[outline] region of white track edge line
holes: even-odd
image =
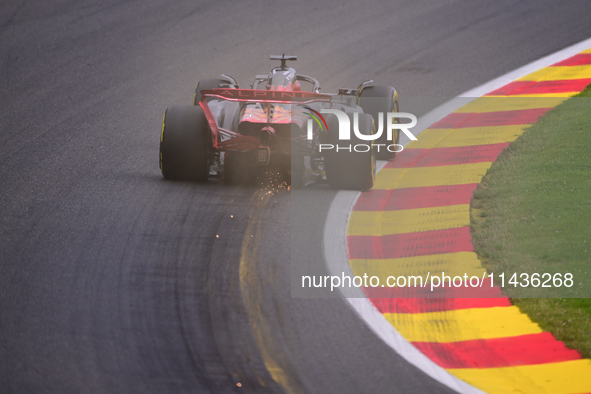
[[[386,344],[407,361],[435,380],[460,393],[473,394],[480,394],[484,392],[463,381],[436,364],[417,349],[399,333],[395,329],[363,294],[361,290],[355,288],[347,294],[340,288],[343,295],[353,309],[378,337],[382,339]],[[585,40],[544,57],[465,92],[453,99],[422,116],[413,132],[417,135],[434,123],[476,98],[484,95],[524,76],[575,55],[584,50],[591,48],[591,38]],[[348,222],[352,208],[360,193],[351,191],[339,191],[330,205],[325,223],[323,244],[326,264],[331,274],[339,276],[343,273],[352,276],[351,268],[348,262],[347,253],[346,237]],[[381,162],[379,170],[384,166],[385,162]]]

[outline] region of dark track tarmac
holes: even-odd
[[[370,79],[397,87],[404,110],[404,97],[449,98],[524,64],[591,36],[591,3],[580,1],[387,1],[370,3],[341,1],[256,2],[134,1],[70,1],[19,2],[10,0],[0,3],[0,393],[73,393],[282,392],[369,392],[432,393],[449,391],[394,354],[356,316],[343,299],[291,299],[290,294],[290,193],[284,192],[261,204],[257,188],[229,188],[218,183],[186,184],[163,181],[158,168],[158,144],[162,113],[168,105],[190,103],[196,81],[226,73],[235,76],[244,88],[273,65],[267,55],[285,53],[298,55],[297,70],[320,80],[326,93]],[[305,252],[312,258],[322,256],[322,229],[310,230],[319,243]],[[317,204],[318,214],[325,214],[334,192],[325,192]],[[249,243],[245,236],[251,232],[260,238]]]

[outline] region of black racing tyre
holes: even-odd
[[[330,149],[325,156],[325,169],[328,182],[331,187],[336,189],[365,190],[369,189],[373,186],[375,178],[376,158],[374,150],[372,147],[372,141],[367,141],[359,139],[352,130],[351,133],[351,140],[347,141],[340,141],[338,138],[338,132],[329,132],[330,143],[335,146],[335,149]],[[359,130],[362,134],[371,135],[375,133],[375,128],[373,119],[369,114],[359,113]],[[335,115],[327,115],[328,130],[333,131],[339,130],[338,121]],[[341,147],[351,147],[350,151],[343,149],[336,150],[337,144]],[[353,114],[347,114],[350,119],[351,125],[353,125]]]
[[[384,148],[389,145],[393,144],[399,144],[400,138],[400,130],[395,130],[394,142],[387,140],[386,126],[385,125],[386,121],[385,117],[387,112],[399,112],[397,92],[392,86],[379,86],[370,86],[362,89],[359,99],[359,104],[365,113],[370,114],[374,119],[376,127],[379,127],[378,113],[383,113],[384,129],[381,136],[374,142],[377,144],[385,144],[385,146],[380,146],[379,150],[376,154],[378,159],[383,160],[390,160],[395,156],[396,152],[391,152]]]
[[[229,84],[230,82],[226,80],[222,79],[205,79],[200,81],[199,81],[196,87],[194,96],[194,100],[193,104],[198,106],[202,97],[201,92],[203,90],[208,90],[218,88],[220,84]]]
[[[253,185],[258,174],[258,166],[256,163],[256,151],[240,152],[231,152],[225,152],[224,156],[223,177],[224,183],[231,185]]]
[[[170,106],[165,113],[161,132],[160,151],[160,166],[163,177],[170,180],[206,182],[209,175],[208,154],[212,148],[211,133],[207,120],[200,106]]]

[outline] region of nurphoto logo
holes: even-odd
[[[417,138],[411,133],[409,129],[417,125],[417,117],[411,113],[399,112],[390,112],[386,113],[378,112],[378,127],[375,134],[363,134],[359,129],[359,113],[353,113],[353,132],[356,138],[363,141],[374,141],[381,137],[385,129],[387,140],[393,142],[393,131],[398,129],[402,132],[411,140],[417,140]],[[338,120],[339,128],[338,132],[340,141],[351,141],[351,124],[349,116],[345,112],[334,109],[321,109],[320,113],[308,107],[304,107],[312,113],[305,113],[310,115],[312,119],[308,119],[307,124],[307,136],[308,140],[313,140],[313,120],[318,124],[321,129],[324,128],[328,131],[327,123],[322,114],[332,114],[336,116]],[[373,146],[379,153],[381,146],[391,152],[399,152],[403,150],[403,146],[395,143],[389,144],[379,144],[371,142],[367,144],[346,145],[322,144],[319,145],[319,151],[335,149],[359,152],[368,152]],[[396,123],[394,119],[405,118],[410,119],[410,123]]]

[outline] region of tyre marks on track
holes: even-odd
[[[261,280],[259,262],[259,249],[262,241],[263,215],[265,208],[272,199],[274,195],[265,190],[260,190],[254,194],[247,228],[244,235],[241,252],[239,272],[242,298],[251,328],[265,366],[274,381],[287,393],[295,393],[304,392],[303,387],[296,374],[295,369],[283,349],[284,344],[277,335],[277,326],[270,316],[263,310],[264,300],[264,284]],[[264,387],[264,379],[260,382]]]

